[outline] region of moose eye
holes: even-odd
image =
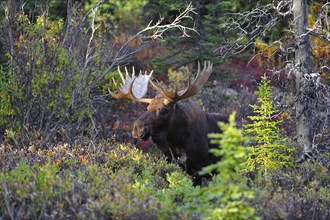
[[[159,111],[159,114],[162,115],[167,115],[169,110],[168,108],[164,107],[165,108],[161,108]]]

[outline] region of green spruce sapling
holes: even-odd
[[[219,175],[216,175],[211,183],[206,187],[201,188],[196,195],[193,196],[194,200],[188,211],[201,213],[202,219],[258,219],[255,215],[254,208],[250,207],[247,200],[254,198],[254,191],[248,187],[240,171],[245,167],[243,167],[249,148],[242,146],[247,142],[247,138],[243,136],[242,131],[236,128],[235,113],[233,113],[229,119],[229,124],[219,123],[223,133],[210,134],[213,143],[218,145],[219,147],[211,150],[214,155],[222,157],[222,159],[217,163],[206,167],[200,172],[203,174],[208,174],[215,171]]]
[[[251,135],[255,142],[255,144],[250,154],[248,155],[247,166],[247,171],[256,171],[258,170],[264,173],[268,171],[273,171],[293,164],[293,155],[294,149],[288,146],[287,145],[289,139],[282,137],[281,131],[279,127],[283,121],[277,118],[279,111],[275,109],[272,97],[272,93],[270,83],[266,76],[263,76],[259,89],[256,93],[258,97],[258,104],[251,105],[255,114],[254,116],[247,116],[252,122],[244,126],[245,130],[245,133]]]

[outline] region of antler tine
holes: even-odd
[[[201,72],[200,71],[200,63],[198,60],[198,68],[196,76],[196,79],[199,79],[200,77]],[[204,72],[206,68],[206,61],[204,61],[204,65],[202,73],[203,72]],[[210,62],[209,60],[209,62],[208,65]]]
[[[116,80],[115,81],[114,77],[112,77],[112,80],[116,88],[118,87]]]
[[[110,89],[108,87],[108,90],[111,96],[115,98],[119,95],[117,94],[112,93]],[[112,78],[113,83],[117,89],[118,91],[118,87],[117,83],[113,77]]]
[[[132,78],[135,78],[135,68],[133,65],[132,70]],[[126,67],[125,68],[127,76],[128,75],[129,75]],[[141,69],[139,74],[143,73],[142,72],[142,71]]]
[[[197,76],[195,77],[198,77],[200,73],[200,63],[198,60],[198,65]],[[205,69],[206,64],[206,61],[204,61],[204,67]],[[203,70],[204,70],[204,69],[203,69]]]
[[[117,70],[118,68],[118,72],[121,78],[123,83],[125,82],[125,78],[124,78],[122,73],[121,73],[119,65],[118,66]]]
[[[206,82],[210,75],[212,71],[212,69],[213,63],[212,65],[210,61],[207,61],[209,62],[204,61],[204,67],[202,72],[201,73],[199,68],[198,71],[198,75],[196,77],[196,81],[197,83],[202,85]]]
[[[155,70],[151,70],[149,74],[148,75],[148,71],[145,71],[143,75],[142,70],[140,70],[139,77],[141,75],[146,76],[151,80],[149,82],[153,81],[151,79],[151,78],[154,71]]]
[[[132,78],[133,80],[134,76],[134,66],[133,68],[133,72],[132,77],[130,77],[126,66],[125,66],[126,80],[129,80],[127,79]]]
[[[149,74],[149,76],[147,73],[147,71],[145,71],[146,76],[147,74],[149,78],[150,80],[154,70],[152,70]]]
[[[186,67],[187,76],[188,84],[188,88],[191,84],[191,70],[190,72],[187,66]]]

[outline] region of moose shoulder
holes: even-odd
[[[183,166],[187,173],[193,176],[195,184],[201,184],[201,177],[197,174],[201,168],[215,162],[217,159],[208,151],[212,146],[208,139],[208,133],[219,132],[217,124],[218,117],[216,115],[204,113],[200,105],[188,99],[197,93],[209,77],[212,71],[212,63],[204,63],[204,69],[200,73],[200,67],[198,62],[198,74],[193,82],[188,81],[188,85],[186,89],[178,91],[170,91],[165,89],[159,85],[155,85],[150,79],[152,73],[148,74],[140,74],[136,77],[133,70],[132,78],[126,70],[126,80],[119,71],[125,85],[120,88],[114,80],[114,82],[119,93],[115,94],[109,91],[114,98],[125,98],[141,102],[149,103],[147,110],[135,121],[132,133],[133,137],[146,140],[150,137],[160,150],[174,163],[179,163]],[[147,98],[143,98],[147,93],[148,81],[158,91],[158,95],[151,99]]]

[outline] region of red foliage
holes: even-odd
[[[265,74],[271,78],[271,84],[274,85],[279,82],[284,82],[288,76],[282,70],[276,77],[270,77],[274,76],[273,72],[269,70],[266,66],[270,66],[262,62],[270,62],[266,59],[258,58],[259,59],[253,58],[249,58],[247,59],[231,59],[225,64],[221,66],[221,69],[228,71],[234,74],[234,79],[229,82],[229,87],[238,91],[244,89],[248,91],[253,92],[257,89],[257,85],[261,80],[261,79]]]

